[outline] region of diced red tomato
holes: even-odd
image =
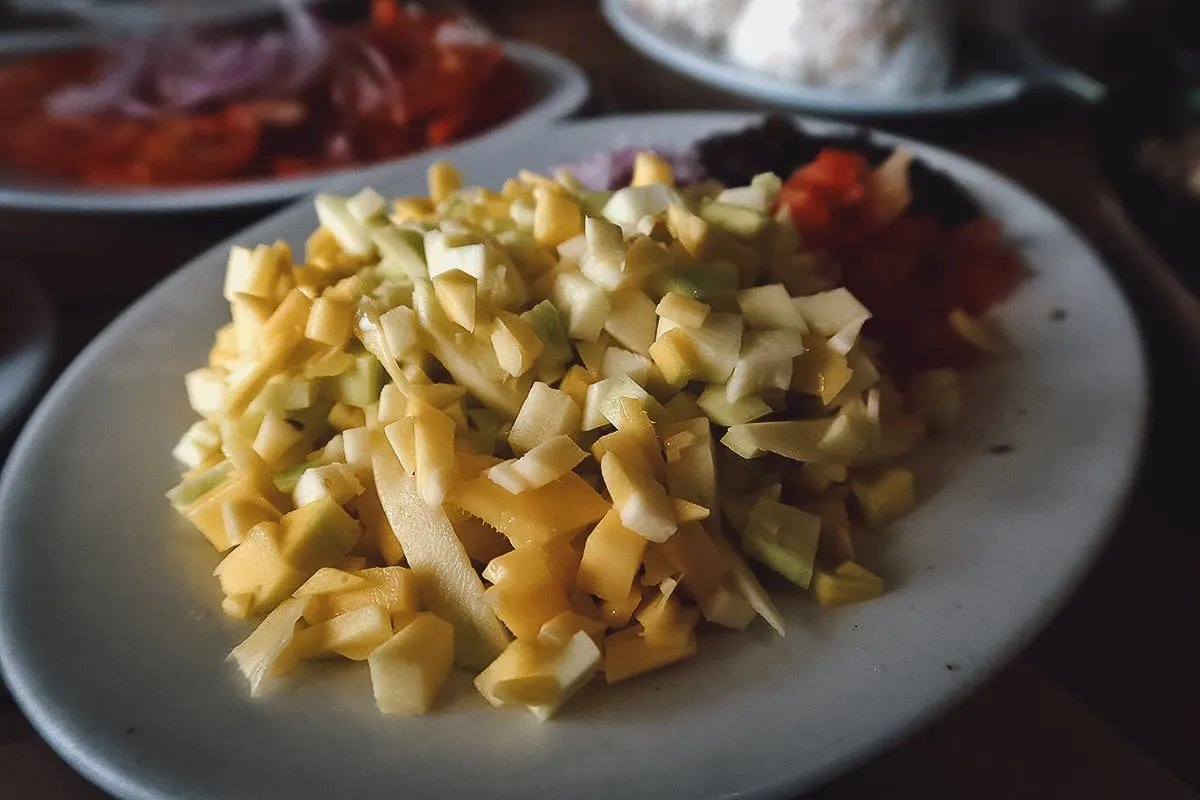
[[[890,368],[901,375],[912,370],[945,366],[960,367],[970,362],[974,350],[949,326],[949,312],[956,307],[979,316],[1009,295],[1024,277],[1024,268],[1017,256],[1002,241],[998,223],[983,219],[946,231],[933,217],[905,214],[893,219],[880,219],[871,195],[875,181],[865,160],[856,154],[825,148],[812,163],[799,167],[781,188],[777,204],[787,209],[807,247],[827,250],[840,265],[846,286],[874,313],[867,330],[888,346],[884,356]]]

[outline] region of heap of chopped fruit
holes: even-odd
[[[748,563],[779,573],[825,606],[865,600],[883,592],[883,580],[855,561],[854,530],[895,520],[913,505],[912,473],[886,465],[958,415],[961,404],[955,372],[940,370],[912,375],[904,396],[875,366],[879,346],[860,336],[870,313],[802,246],[786,210],[774,214],[780,179],[764,174],[747,187],[675,189],[669,167],[650,152],[638,157],[632,185],[614,192],[586,191],[566,173],[550,178],[524,171],[498,192],[466,187],[447,163],[430,168],[428,196],[387,201],[369,188],[350,198],[317,196],[318,227],[298,264],[284,243],[231,251],[225,285],[233,320],[218,331],[208,364],[185,377],[191,405],[201,416],[174,450],[188,470],[168,498],[224,556],[216,570],[227,615],[268,615],[231,655],[258,695],[270,678],[322,657],[367,661],[378,707],[388,713],[422,713],[431,706],[453,664],[475,671],[478,690],[493,705],[519,705],[545,720],[599,671],[610,684],[696,655],[700,623],[744,629],[760,616],[782,636],[785,622]],[[986,347],[996,348],[998,333],[968,317],[963,330]]]

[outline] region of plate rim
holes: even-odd
[[[988,73],[1005,80],[990,91],[977,93],[954,91],[889,99],[854,94],[789,82],[696,50],[645,24],[626,8],[626,0],[601,0],[601,12],[611,28],[628,44],[644,56],[678,73],[734,95],[811,114],[830,114],[860,118],[879,117],[917,117],[950,114],[1005,105],[1018,100],[1030,89],[1030,83],[1020,76],[1002,73]]]
[[[531,43],[506,39],[502,41],[505,51],[526,71],[531,69],[548,76],[550,85],[544,97],[505,122],[468,139],[443,147],[426,149],[400,158],[291,178],[271,178],[190,188],[148,189],[131,192],[88,190],[8,182],[0,177],[0,209],[66,213],[155,215],[243,208],[287,202],[311,193],[329,184],[372,169],[444,158],[454,159],[465,148],[476,146],[482,142],[509,138],[534,128],[543,128],[576,113],[588,99],[591,89],[586,72],[577,64],[558,53]]]
[[[952,170],[973,172],[1020,194],[1040,215],[1053,219],[1100,267],[1097,277],[1105,281],[1129,319],[1136,373],[1136,418],[1131,427],[1133,447],[1114,483],[1118,490],[1107,500],[1102,524],[1056,584],[1057,592],[1038,607],[1036,613],[1016,626],[1011,637],[989,653],[989,659],[977,668],[960,670],[956,684],[934,699],[921,702],[914,713],[838,758],[830,759],[818,769],[792,773],[773,782],[744,787],[746,796],[765,797],[784,796],[789,792],[814,788],[871,759],[942,716],[1014,659],[1066,604],[1107,547],[1133,493],[1146,455],[1151,412],[1150,371],[1145,335],[1135,307],[1094,245],[1075,225],[1033,193],[989,167],[945,149],[864,126],[793,115],[797,122],[817,133],[864,129],[872,139],[891,145],[916,144],[950,165]],[[38,451],[40,429],[56,407],[69,401],[70,388],[111,339],[119,337],[143,308],[156,305],[172,292],[172,283],[237,242],[259,238],[307,204],[303,199],[251,225],[201,253],[164,278],[114,320],[82,350],[44,396],[13,447],[0,482],[0,539],[8,535],[6,522],[18,491],[12,465],[21,465]],[[23,680],[12,681],[14,661],[4,622],[6,611],[0,604],[0,674],[8,684],[12,696],[40,736],[76,770],[98,786],[121,797],[151,797],[148,784],[130,781],[128,773],[111,766],[101,746],[72,738],[69,731],[57,721],[54,702],[28,691]],[[671,112],[623,115],[559,124],[554,130],[578,128],[617,121],[637,125],[678,120],[733,127],[754,122],[763,116],[758,112]],[[369,173],[384,174],[395,165],[380,165]],[[27,665],[18,672],[30,672]]]

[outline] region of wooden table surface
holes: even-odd
[[[996,113],[919,123],[889,120],[883,126],[942,144],[986,163],[1044,198],[1098,243],[1137,306],[1153,369],[1153,423],[1141,477],[1111,544],[1073,601],[1025,653],[940,721],[810,796],[828,800],[918,794],[924,798],[1200,798],[1200,659],[1190,637],[1200,592],[1200,538],[1192,505],[1194,461],[1200,433],[1195,342],[1182,335],[1113,232],[1117,229],[1102,212],[1107,190],[1090,157],[1086,113],[1057,101],[1034,102]],[[27,266],[51,292],[61,313],[60,367],[136,296],[176,266],[270,211],[259,209],[181,217],[79,217],[0,211],[0,259]],[[531,0],[519,3],[474,3],[472,9],[500,34],[532,41],[570,56],[588,72],[594,88],[589,114],[681,109],[748,108],[747,103],[701,86],[642,59],[607,28],[591,0]],[[0,797],[95,799],[105,796],[59,760],[5,695],[0,701]],[[1123,391],[1123,386],[1097,386],[1095,391]]]

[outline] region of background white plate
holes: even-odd
[[[840,116],[909,116],[953,113],[999,106],[1012,102],[1027,90],[1029,83],[1021,76],[989,71],[966,71],[945,92],[923,95],[889,95],[874,96],[800,84],[740,66],[659,31],[628,10],[625,0],[602,0],[602,12],[609,23],[624,40],[648,57],[692,78],[737,95],[772,105]]]
[[[260,179],[192,188],[110,191],[80,188],[78,184],[54,184],[0,171],[0,207],[69,212],[144,213],[181,212],[276,203],[308,194],[341,177],[361,172],[362,167],[283,179]],[[529,44],[505,42],[505,50],[531,79],[532,101],[525,110],[501,125],[448,147],[424,151],[387,163],[391,165],[420,164],[421,168],[437,158],[454,158],[461,148],[487,138],[519,137],[569,115],[578,109],[587,98],[589,89],[586,76],[575,64],[557,54]]]
[[[229,317],[220,293],[227,246],[219,246],[163,282],[92,343],[53,389],[15,447],[0,493],[0,663],[13,694],[41,734],[81,772],[116,796],[131,798],[347,797],[696,798],[781,796],[827,779],[931,718],[1017,653],[1067,597],[1099,551],[1134,475],[1146,418],[1146,377],[1139,335],[1127,304],[1090,248],[1047,207],[992,172],[936,149],[911,143],[912,151],[960,179],[1007,228],[1036,273],[999,314],[1021,351],[1021,357],[977,371],[967,379],[968,416],[962,431],[929,447],[916,467],[923,502],[913,515],[868,542],[867,564],[882,571],[892,590],[875,602],[826,612],[792,591],[780,603],[791,627],[783,640],[758,623],[747,633],[704,635],[697,659],[613,688],[593,683],[553,723],[541,724],[521,709],[492,710],[459,675],[435,713],[422,718],[387,718],[375,713],[365,664],[305,670],[265,700],[253,702],[225,655],[250,627],[222,617],[212,568],[219,558],[161,497],[177,478],[169,449],[190,420],[181,375],[205,360],[214,329]],[[459,162],[468,180],[494,186],[521,166],[538,168],[610,147],[617,139],[677,148],[699,136],[752,123],[748,115],[696,114],[616,118],[573,124],[522,139],[481,143]],[[245,245],[281,237],[298,246],[317,222],[305,202],[245,231],[234,240]],[[415,168],[397,165],[355,176],[390,194],[418,192],[424,177]],[[1015,448],[1005,456],[986,452],[1000,442]]]

